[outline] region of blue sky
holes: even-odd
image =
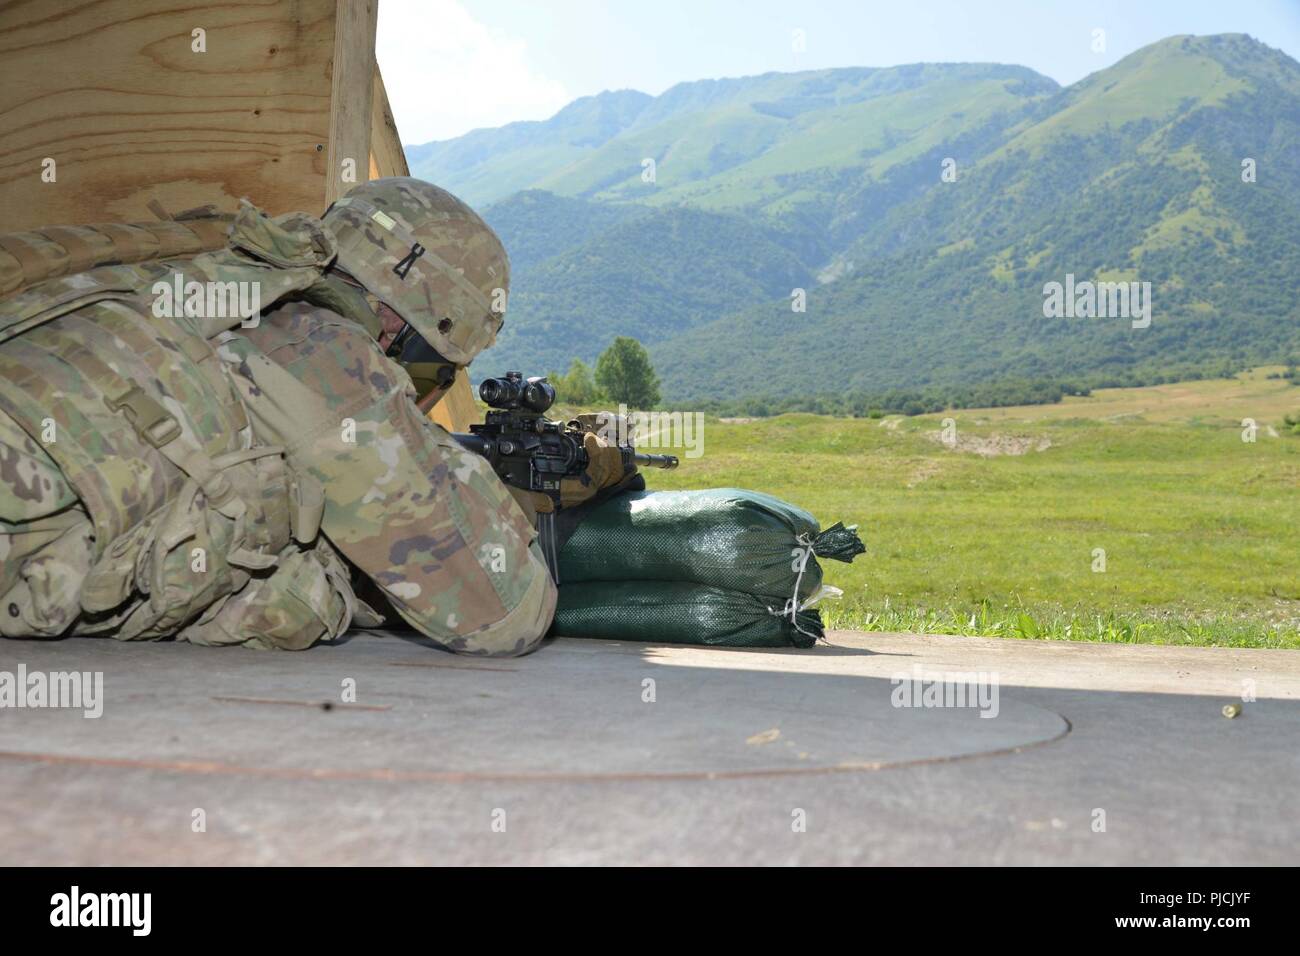
[[[635,88],[655,95],[680,81],[843,66],[888,66],[914,62],[999,62],[1026,65],[1066,85],[1170,34],[1243,32],[1300,59],[1300,0],[892,0],[451,0],[381,0],[378,54],[403,140],[412,144],[459,135],[473,128],[548,117],[570,100],[607,89]],[[1094,30],[1105,30],[1105,50],[1094,51]],[[803,31],[803,50],[795,51],[795,30]]]

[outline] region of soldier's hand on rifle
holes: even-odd
[[[561,509],[572,508],[584,503],[606,489],[617,487],[631,482],[637,474],[637,467],[628,454],[614,442],[589,431],[582,435],[583,447],[589,460],[582,474],[560,480],[559,505]],[[551,496],[510,486],[509,490],[531,520],[538,513],[550,513],[557,509]]]
[[[573,499],[573,503],[564,502],[563,507],[569,507],[587,500],[601,491],[628,483],[637,475],[637,466],[625,449],[595,433],[588,431],[582,440],[590,462],[585,474],[568,482],[572,487],[566,488],[562,482],[562,502],[566,494]]]

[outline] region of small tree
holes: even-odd
[[[647,351],[636,339],[620,336],[600,355],[596,365],[595,382],[604,396],[614,402],[625,404],[631,408],[646,409],[655,406],[660,400],[659,380],[651,364]]]
[[[566,375],[551,379],[556,386],[559,398],[566,403],[577,405],[591,405],[599,399],[591,368],[575,357]]]

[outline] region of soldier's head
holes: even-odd
[[[444,190],[412,177],[391,177],[361,183],[329,207],[322,218],[337,240],[336,267],[351,276],[377,299],[385,330],[380,339],[389,355],[402,364],[414,380],[423,405],[449,387],[457,369],[466,367],[480,351],[492,344],[502,324],[509,284],[509,264],[505,249],[493,230],[467,205]]]

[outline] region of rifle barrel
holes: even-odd
[[[652,467],[662,469],[673,469],[679,467],[679,460],[677,456],[652,454],[637,452],[633,454],[633,459],[638,466]],[[452,437],[465,448],[480,455],[487,455],[491,447],[491,441],[478,435],[462,433],[453,433]]]
[[[634,461],[640,466],[646,466],[664,469],[673,469],[678,467],[680,461],[676,456],[651,454],[638,452],[633,455]]]

